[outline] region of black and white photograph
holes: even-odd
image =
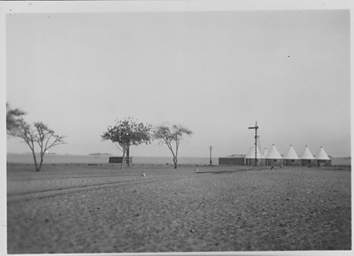
[[[3,166],[2,177],[4,204],[2,208],[1,227],[5,254],[62,254],[149,253],[235,253],[300,252],[334,253],[341,255],[352,251],[351,168],[351,12],[350,8],[237,8],[215,7],[209,3],[179,1],[47,2],[26,1],[19,3],[3,3],[1,42],[3,57],[1,73],[3,116],[6,108],[6,126],[3,121]]]

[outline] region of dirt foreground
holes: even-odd
[[[318,250],[351,250],[351,170],[308,168],[293,168],[248,170],[243,167],[182,167],[176,171],[167,166],[133,166],[130,170],[111,165],[94,166],[93,165],[46,165],[41,173],[35,173],[28,165],[8,165],[7,176],[8,201],[7,206],[8,253],[79,253],[116,252],[215,251]]]

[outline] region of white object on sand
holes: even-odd
[[[322,146],[321,145],[320,150],[317,157],[318,160],[330,160],[329,156],[328,155]]]
[[[245,158],[248,159],[254,159],[255,157],[255,147],[253,147],[255,146],[251,147],[248,153]],[[261,152],[258,147],[257,145],[257,157],[258,159],[262,159],[263,157],[262,153]]]
[[[264,158],[269,159],[282,159],[282,157],[276,147],[275,144],[273,144],[270,151],[268,153],[266,157]]]
[[[291,144],[288,152],[285,158],[283,159],[290,160],[295,160],[299,159],[299,158],[293,146]]]
[[[311,160],[315,159],[313,155],[307,145],[306,144],[304,152],[301,158],[302,159],[307,160]]]

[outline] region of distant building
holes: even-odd
[[[245,155],[241,154],[234,154],[229,156],[223,157],[221,157],[218,159],[219,165],[244,165],[245,163]]]
[[[123,157],[109,157],[109,163],[122,163]],[[129,158],[129,163],[132,164],[132,157]],[[126,162],[128,161],[127,157],[126,159],[125,157]]]
[[[330,155],[331,161],[331,165],[336,166],[351,166],[351,157],[331,157]]]
[[[290,146],[287,155],[283,157],[279,152],[274,144],[273,144],[269,151],[266,147],[262,155],[262,153],[257,146],[257,166],[280,166],[284,165],[289,166],[329,166],[332,164],[332,160],[325,151],[323,147],[321,147],[317,157],[314,156],[308,146],[306,145],[303,153],[300,158],[291,144]],[[253,166],[255,163],[255,149],[253,145],[246,155],[242,154],[236,154],[225,157],[219,157],[219,165],[246,165]],[[345,162],[349,162],[350,166],[350,160]]]

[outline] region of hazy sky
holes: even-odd
[[[213,144],[215,157],[238,153],[247,153],[253,142],[253,133],[246,128],[257,120],[260,127],[260,140],[262,149],[275,143],[281,153],[286,154],[289,144],[293,144],[298,154],[302,153],[306,143],[316,155],[321,145],[333,156],[345,156],[350,154],[350,58],[349,11],[279,11],[274,12],[127,13],[107,14],[18,14],[7,17],[7,101],[13,106],[27,111],[27,121],[42,120],[59,133],[65,135],[67,144],[53,149],[58,153],[86,154],[96,152],[118,152],[110,142],[103,142],[100,137],[107,126],[113,124],[116,119],[130,116],[157,125],[164,123],[176,123],[184,125],[194,131],[194,135],[184,141],[181,147],[181,156],[208,156],[208,145]],[[168,148],[155,142],[151,145],[133,147],[132,156],[169,156]],[[27,152],[26,146],[15,139],[8,139],[8,152]]]

